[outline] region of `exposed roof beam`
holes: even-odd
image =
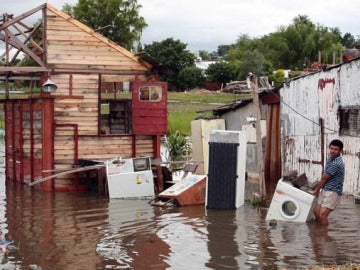
[[[34,41],[33,40],[31,37],[36,31],[39,27],[40,27],[41,23],[39,24],[35,27],[34,27],[32,31],[29,35],[29,36],[24,35],[26,38],[23,43],[24,43],[25,45],[28,40],[32,41],[33,44],[36,44],[36,47],[42,52],[43,52],[43,48],[38,44]],[[11,65],[14,64],[15,61],[17,57],[21,51],[21,49],[18,49],[18,50],[13,57],[10,62]],[[33,51],[35,51],[34,49]]]
[[[11,40],[8,40],[8,43],[13,47],[19,49],[21,49],[17,47],[19,46]],[[0,33],[0,40],[4,41],[5,43],[6,39],[6,36],[2,33]]]
[[[47,72],[52,71],[44,67],[16,67],[4,66],[0,66],[0,74],[12,72],[10,73],[26,73],[43,72]]]
[[[33,14],[46,7],[46,4],[43,4],[38,7],[31,10],[17,17],[5,22],[1,25],[0,26],[0,30],[4,30],[5,29],[11,25],[12,25]]]
[[[41,58],[40,58],[35,54],[26,46],[16,37],[7,29],[5,29],[6,34],[12,39],[12,41],[16,43],[22,50],[24,52],[33,58],[40,66],[44,67],[45,65]]]
[[[118,70],[105,70],[73,69],[54,69],[42,67],[16,67],[4,66],[0,66],[0,74],[9,73],[17,74],[20,73],[26,73],[47,72],[51,72],[52,74],[61,73],[83,74],[98,74],[119,75],[147,75],[149,71],[140,71]]]
[[[105,70],[87,69],[51,69],[51,73],[54,74],[59,73],[63,73],[82,74],[99,74],[118,75],[147,75],[148,73],[148,71],[140,71],[132,70],[134,71],[128,70]],[[1,68],[0,70],[1,72]]]
[[[4,79],[13,80],[39,80],[42,78],[39,76],[23,76],[25,75],[19,76],[12,75],[10,76],[1,76],[0,74],[0,80],[6,80]]]
[[[15,24],[14,26],[19,32],[22,35],[26,38],[24,42],[22,43],[26,44],[27,41],[30,41],[32,45],[33,45],[39,49],[40,51],[44,51],[43,50],[40,45],[35,42],[31,37],[31,35],[36,31],[30,31],[32,32],[28,35],[17,26]],[[37,26],[36,29],[38,28]]]

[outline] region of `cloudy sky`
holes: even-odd
[[[142,5],[141,14],[145,19],[148,25],[143,34],[142,43],[147,44],[157,41],[161,41],[170,37],[180,40],[188,45],[188,49],[194,52],[198,50],[216,51],[218,45],[234,43],[241,34],[247,34],[252,37],[260,37],[275,31],[281,26],[286,26],[292,23],[293,19],[299,15],[307,15],[313,23],[329,27],[339,27],[342,34],[349,32],[357,38],[360,34],[360,17],[358,13],[360,9],[360,0],[354,0],[280,0],[274,1],[262,0],[146,0],[137,0]],[[7,12],[17,16],[42,4],[48,2],[60,10],[65,3],[76,4],[78,0],[1,0],[0,14]]]

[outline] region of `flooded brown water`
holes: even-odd
[[[353,203],[352,197],[344,197],[340,206],[330,217],[330,224],[327,230],[314,223],[279,222],[273,228],[265,220],[267,209],[260,209],[247,204],[236,210],[209,210],[201,206],[174,208],[163,208],[152,206],[145,200],[108,200],[91,193],[62,193],[50,194],[32,190],[24,186],[5,186],[5,180],[0,179],[0,241],[13,241],[5,251],[0,252],[0,269],[87,269],[236,269],[305,269],[311,265],[328,265],[354,263],[360,263],[360,205]],[[247,189],[253,188],[252,184],[247,183]]]

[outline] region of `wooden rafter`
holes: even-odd
[[[46,7],[46,4],[44,4],[27,12],[23,14],[4,23],[0,25],[0,30],[3,30],[16,23],[33,14]]]
[[[25,43],[29,42],[28,41],[35,47],[41,51],[43,51],[43,49],[38,43],[33,40],[32,36],[35,32],[34,29],[30,30],[29,29],[30,33],[28,36],[26,32],[21,30],[18,26],[14,25],[14,27],[20,32],[22,36],[26,38],[24,42]],[[36,28],[36,31],[40,26],[41,24],[38,24]]]
[[[0,40],[4,41],[6,46],[6,50],[4,54],[6,60],[2,62],[7,66],[11,66],[18,65],[16,60],[21,52],[25,53],[25,56],[20,63],[29,58],[31,58],[41,67],[45,67],[45,63],[42,56],[44,52],[42,36],[39,39],[37,34],[42,24],[42,23],[37,24],[35,27],[31,27],[23,22],[24,19],[45,8],[47,4],[44,4],[27,12],[15,18],[11,15],[5,14],[2,21],[3,22],[0,26]],[[12,55],[10,60],[10,52],[13,48],[17,51]],[[37,38],[39,41],[35,41]]]
[[[11,32],[7,29],[4,29],[5,32],[12,41],[15,42],[16,46],[24,52],[33,58],[40,66],[44,67],[45,65],[45,64],[41,58],[39,57],[32,51],[22,42]]]
[[[43,48],[32,39],[33,34],[38,30],[41,25],[41,23],[40,23],[32,29],[32,30],[28,36],[24,35],[27,38],[24,40],[24,44],[25,44],[30,40],[33,45],[35,45],[35,48],[32,50],[35,54],[37,49],[38,50],[42,53],[44,52]],[[12,64],[14,63],[17,57],[20,52],[20,50],[18,50],[10,62]],[[16,64],[19,66],[20,63]],[[42,39],[41,42],[42,44]]]
[[[23,73],[40,72],[45,72],[50,71],[45,67],[14,67],[4,66],[0,66],[0,73],[4,72],[17,73]]]

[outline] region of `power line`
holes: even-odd
[[[299,112],[291,106],[282,100],[280,100],[280,104],[281,103],[285,105],[294,112],[303,118],[320,127],[322,126],[319,123],[314,121],[308,117]],[[338,133],[338,131],[336,130],[334,130],[325,126],[323,128],[326,130],[336,133]],[[347,134],[343,134],[346,136],[357,138],[360,138],[360,136]],[[274,91],[270,89],[270,91],[269,92],[274,96],[278,97],[278,95],[276,95]]]

